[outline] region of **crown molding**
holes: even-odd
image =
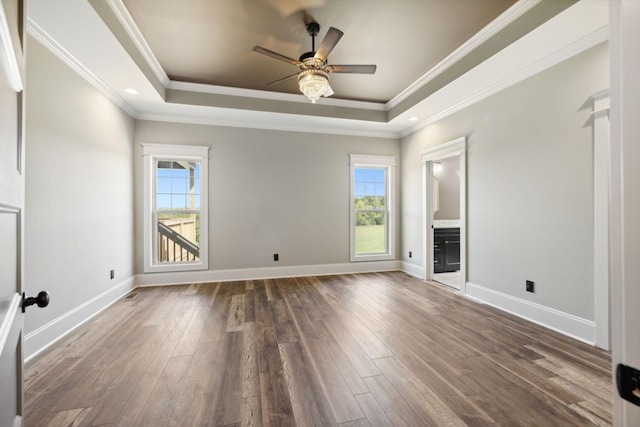
[[[233,96],[240,97],[273,100],[309,104],[309,100],[303,94],[294,94],[251,89],[229,87],[187,82],[175,81],[170,80],[166,88],[191,92]],[[326,98],[323,97],[317,101],[319,105],[324,105],[378,111],[388,111],[384,103]]]
[[[17,92],[21,92],[23,89],[23,83],[17,58],[17,53],[12,42],[14,39],[11,34],[3,4],[0,2],[0,61],[4,69],[8,84],[11,89]]]
[[[160,64],[129,12],[122,0],[107,0],[107,4],[111,9],[144,59],[158,79],[167,88],[170,82],[170,79]]]
[[[34,39],[40,43],[73,70],[124,111],[134,118],[138,112],[133,108],[119,95],[114,91],[58,43],[45,31],[35,22],[31,18],[27,17],[27,31]]]
[[[170,122],[256,129],[337,135],[383,138],[399,138],[399,132],[394,130],[379,130],[345,129],[335,126],[319,125],[317,126],[263,123],[249,120],[226,120],[216,119],[213,113],[209,117],[185,116],[177,114],[147,113],[138,111],[86,67],[30,18],[27,18],[27,32],[37,41],[115,104],[136,120],[165,121]],[[252,96],[263,99],[265,93],[270,95],[275,94],[270,92],[205,85],[190,83],[169,81],[168,88],[198,92],[241,96],[250,97],[251,92],[260,92],[262,96]],[[323,104],[330,102],[334,105],[339,105],[371,110],[384,110],[384,104],[351,101],[323,99]],[[308,103],[307,99],[303,95],[285,94],[278,94],[272,99]]]
[[[516,71],[510,75],[495,82],[487,86],[463,100],[445,109],[423,121],[401,132],[401,137],[409,135],[419,130],[478,102],[530,77],[531,77],[568,59],[588,49],[608,40],[609,33],[607,25],[596,30],[529,65]]]
[[[394,108],[422,87],[466,56],[496,34],[526,13],[535,6],[541,2],[541,0],[520,0],[495,19],[463,44],[457,49],[402,91],[386,104],[387,110]]]
[[[171,114],[137,114],[134,119],[140,120],[203,125],[239,128],[308,133],[332,135],[350,136],[380,138],[400,138],[401,134],[400,131],[390,130],[380,130],[342,129],[335,126],[331,127],[327,126],[289,125],[282,124],[264,123],[247,120],[226,120],[216,119],[213,114],[209,117],[203,117],[187,116]]]

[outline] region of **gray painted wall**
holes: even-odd
[[[593,320],[593,212],[592,135],[589,96],[608,87],[608,51],[606,45],[599,45],[571,59],[402,139],[402,255],[412,251],[415,257],[404,261],[420,264],[426,255],[422,253],[421,151],[463,136],[468,136],[467,196],[468,281],[489,288],[587,319]],[[525,292],[525,279],[536,281],[536,294]]]
[[[134,121],[88,83],[33,39],[28,38],[26,92],[27,97],[26,132],[25,282],[27,294],[35,294],[40,290],[50,291],[51,303],[46,310],[31,309],[25,317],[25,332],[29,333],[86,302],[133,275],[133,137]],[[117,276],[111,281],[108,272],[114,268]]]
[[[460,167],[460,156],[456,156],[440,160],[441,168],[438,179],[439,191],[439,209],[434,215],[434,219],[441,220],[460,219],[460,177],[459,173]]]
[[[141,143],[160,143],[210,146],[210,175],[209,270],[240,269],[264,267],[345,263],[349,263],[349,154],[400,155],[399,140],[387,139],[260,130],[146,121],[138,121],[135,136],[136,200],[136,242],[142,242],[142,166]],[[136,249],[136,273],[143,273],[142,255],[144,249],[139,243]],[[279,253],[279,262],[273,262],[273,253]]]

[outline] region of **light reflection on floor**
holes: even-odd
[[[461,288],[460,279],[460,271],[455,271],[457,272],[437,273],[433,275],[433,280],[455,288],[460,289]]]

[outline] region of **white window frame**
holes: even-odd
[[[144,164],[143,169],[144,174],[143,179],[143,217],[144,229],[143,233],[144,243],[143,253],[145,273],[202,270],[208,269],[208,179],[209,147],[203,146],[173,145],[163,144],[142,144],[143,160]],[[159,263],[155,261],[155,252],[157,241],[157,234],[154,221],[156,182],[155,166],[158,160],[187,160],[200,162],[200,249],[199,260],[181,263],[177,262],[167,263]]]
[[[395,259],[396,224],[395,177],[396,157],[390,156],[362,155],[350,154],[350,161],[350,258],[351,262],[391,260]],[[355,240],[356,222],[356,210],[354,206],[355,190],[355,170],[358,168],[366,168],[368,167],[384,168],[386,179],[386,191],[385,204],[387,221],[385,223],[386,226],[385,235],[388,250],[384,253],[368,254],[356,254],[356,244]]]

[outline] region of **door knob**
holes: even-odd
[[[36,297],[27,297],[23,291],[22,298],[22,311],[24,314],[26,307],[32,305],[37,304],[38,307],[44,307],[48,306],[50,300],[49,293],[45,291],[40,291]]]

